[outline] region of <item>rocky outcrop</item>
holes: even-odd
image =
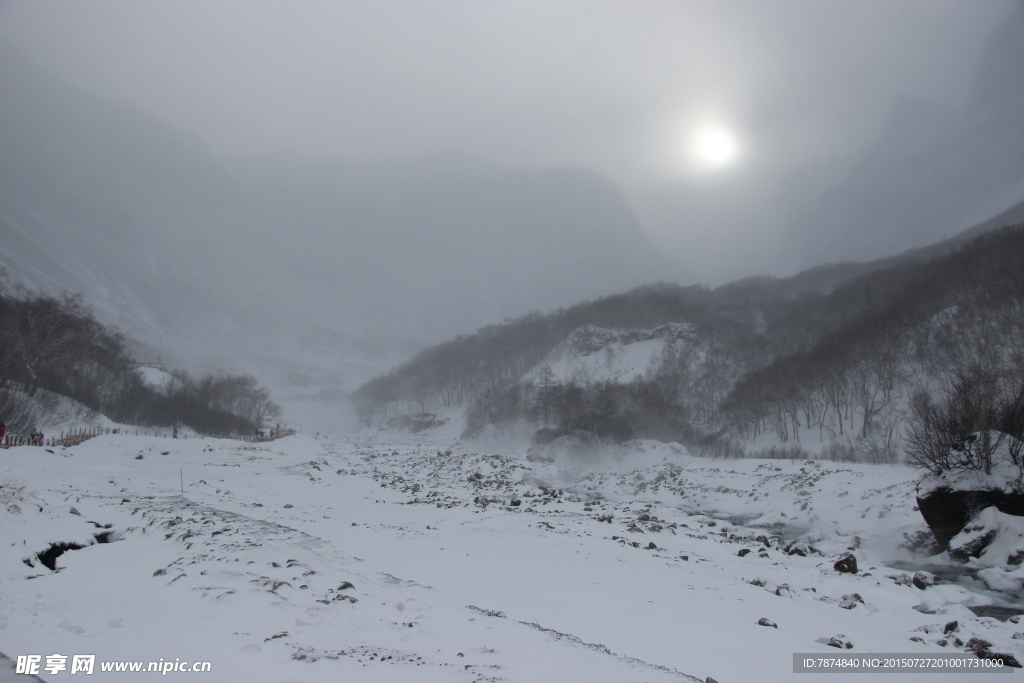
[[[989,507],[976,514],[966,526],[948,543],[948,553],[951,558],[964,561],[975,558],[983,565],[994,566],[1020,566],[1024,555],[1024,516],[1009,515],[1001,512],[996,507]]]
[[[1016,491],[1008,491],[1002,488],[988,488],[968,490],[957,490],[951,487],[942,486],[923,492],[919,486],[917,501],[921,514],[931,530],[940,548],[945,550],[953,537],[960,533],[975,515],[986,508],[993,507],[1006,514],[1024,516],[1024,492]]]
[[[834,563],[834,568],[837,572],[844,573],[851,573],[856,574],[858,571],[858,567],[856,557],[851,553],[847,553]]]

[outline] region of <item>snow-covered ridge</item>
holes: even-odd
[[[585,383],[606,381],[627,382],[644,376],[659,365],[667,349],[695,345],[698,338],[691,324],[670,322],[648,330],[605,328],[587,324],[577,328],[560,344],[548,354],[544,361],[527,374],[527,379],[536,379],[544,365],[551,368],[553,381],[561,383],[570,382]]]

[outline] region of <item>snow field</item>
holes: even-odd
[[[1015,624],[976,617],[963,605],[992,603],[992,596],[950,584],[921,590],[892,580],[904,574],[885,563],[909,557],[897,547],[905,534],[924,528],[913,502],[914,472],[897,467],[782,461],[714,461],[689,457],[679,446],[642,442],[597,462],[529,463],[522,454],[478,452],[473,444],[422,435],[367,433],[340,438],[297,436],[255,445],[216,439],[171,440],[121,434],[97,437],[71,449],[12,448],[0,453],[0,474],[27,486],[21,514],[0,516],[0,542],[12,550],[1,558],[0,649],[6,654],[96,654],[98,660],[211,660],[217,681],[605,681],[826,679],[792,672],[793,652],[833,653],[822,641],[842,633],[858,652],[962,653],[942,630],[957,619],[960,638],[985,637],[996,651],[1020,654]],[[66,552],[57,559],[58,572],[21,562],[55,542],[86,543],[103,531],[117,541]],[[857,575],[836,573],[832,563],[852,546],[861,569]],[[120,674],[96,672],[95,680],[117,680]],[[801,541],[807,557],[785,552]],[[952,674],[929,676],[929,680],[966,680]],[[779,628],[757,625],[765,617]]]

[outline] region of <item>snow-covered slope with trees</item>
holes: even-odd
[[[630,330],[602,328],[591,325],[585,325],[572,332],[567,339],[552,350],[540,365],[525,374],[526,381],[539,381],[546,368],[550,370],[549,380],[560,383],[628,382],[658,371],[667,354],[674,355],[695,346],[698,340],[692,326],[679,323],[668,323],[651,330]]]

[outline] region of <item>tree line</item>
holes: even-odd
[[[53,296],[0,284],[0,416],[12,430],[29,429],[40,411],[52,410],[63,395],[120,423],[153,426],[187,426],[204,433],[247,433],[280,414],[280,409],[253,377],[220,373],[194,378],[184,371],[172,372],[172,380],[160,388],[147,385],[128,351],[124,334],[100,323],[79,295]]]
[[[798,447],[808,439],[830,444],[836,458],[893,461],[903,445],[914,459],[940,423],[950,424],[948,413],[967,410],[973,417],[959,419],[959,440],[986,425],[1014,425],[1024,376],[1024,226],[987,233],[951,251],[926,258],[891,259],[877,267],[845,268],[853,275],[836,286],[826,270],[792,279],[804,283],[829,282],[828,291],[767,279],[732,284],[715,289],[658,284],[544,315],[532,314],[429,349],[356,392],[357,406],[368,421],[390,409],[416,410],[430,405],[465,406],[470,433],[490,428],[509,431],[519,425],[550,435],[580,430],[616,439],[643,437],[684,441],[726,450],[770,432],[776,441]],[[650,328],[668,322],[685,322],[694,326],[698,342],[669,348],[656,369],[628,383],[549,384],[536,371],[526,375],[574,330],[585,324],[631,329]]]

